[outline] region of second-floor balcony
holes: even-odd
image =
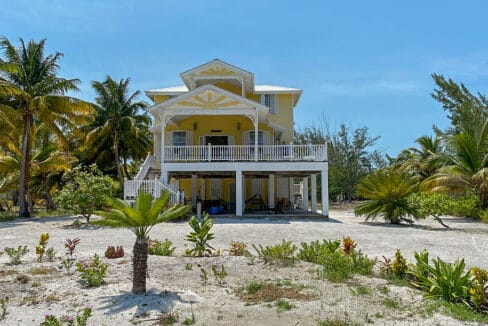
[[[200,146],[164,146],[161,158],[163,162],[205,162],[238,161],[262,161],[267,162],[296,161],[307,162],[305,161],[323,162],[327,161],[327,144],[315,145],[292,145],[294,144],[285,145],[209,145]]]

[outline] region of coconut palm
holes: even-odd
[[[406,172],[419,177],[422,180],[431,176],[443,165],[444,155],[442,143],[440,138],[436,136],[435,137],[429,136],[421,136],[414,141],[418,144],[418,147],[412,147],[402,151],[398,157],[395,165],[402,171]]]
[[[354,211],[356,215],[362,215],[366,216],[366,220],[373,219],[380,216],[394,224],[398,224],[402,221],[412,222],[409,216],[415,216],[415,208],[411,206],[407,198],[411,194],[415,192],[417,187],[417,180],[404,173],[393,170],[382,169],[374,172],[362,179],[358,185],[356,191],[357,196],[367,199],[356,206]]]
[[[146,292],[147,263],[148,257],[148,235],[154,225],[186,215],[190,208],[189,206],[168,206],[170,196],[170,192],[163,192],[160,197],[152,203],[153,199],[151,195],[143,193],[139,194],[136,199],[134,209],[127,203],[119,199],[109,199],[108,205],[112,207],[110,211],[99,211],[95,213],[104,219],[92,223],[113,227],[118,227],[129,228],[136,236],[136,241],[133,248],[133,281],[132,292],[138,294]]]
[[[30,178],[30,167],[33,136],[33,131],[36,124],[43,123],[57,138],[62,145],[69,146],[65,136],[70,130],[75,130],[80,125],[86,123],[92,109],[89,104],[75,98],[64,96],[65,92],[78,90],[77,85],[80,81],[76,79],[66,79],[57,77],[58,62],[63,54],[59,52],[44,56],[45,39],[38,42],[32,40],[25,44],[24,40],[20,38],[20,47],[16,47],[4,36],[0,41],[0,48],[3,52],[4,59],[0,59],[0,101],[3,105],[0,110],[7,111],[5,107],[14,108],[22,118],[22,130],[21,153],[19,177],[19,216],[24,217],[31,216],[27,203],[28,186]]]
[[[92,157],[98,164],[102,161],[115,162],[117,176],[121,183],[123,182],[123,173],[121,167],[121,159],[123,159],[125,171],[128,158],[135,159],[139,159],[146,156],[152,147],[149,129],[150,120],[145,110],[148,106],[146,102],[136,100],[141,92],[137,91],[129,95],[129,85],[130,79],[121,79],[118,83],[109,76],[102,82],[93,81],[92,85],[97,95],[95,99],[96,103],[97,117],[91,127],[93,129],[88,133],[86,146],[88,149],[88,153],[95,153]]]

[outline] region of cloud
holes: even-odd
[[[468,53],[462,56],[441,58],[434,60],[431,65],[431,71],[449,76],[455,76],[464,79],[474,79],[488,76],[488,52],[482,51],[483,52]]]

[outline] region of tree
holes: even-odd
[[[408,196],[416,191],[417,187],[417,180],[406,174],[392,169],[380,169],[363,178],[357,186],[357,195],[367,200],[360,202],[353,212],[357,215],[362,215],[366,216],[366,220],[373,219],[379,216],[383,216],[386,221],[390,221],[393,224],[399,224],[401,221],[412,222],[409,216],[416,216],[416,209],[409,203]]]
[[[136,241],[133,248],[133,282],[132,293],[139,294],[146,292],[147,263],[148,255],[148,235],[154,225],[178,218],[188,213],[190,206],[168,206],[170,196],[170,192],[162,192],[161,197],[152,202],[152,196],[141,192],[136,199],[134,209],[127,203],[119,199],[109,199],[108,204],[113,208],[109,211],[98,211],[97,214],[104,218],[93,223],[113,227],[121,227],[130,229],[136,236]]]
[[[104,176],[97,168],[94,163],[86,171],[80,166],[76,167],[64,175],[65,184],[56,199],[62,208],[73,210],[78,214],[81,214],[89,222],[91,215],[97,210],[102,208],[108,198],[114,195],[119,184],[115,182],[108,176]]]
[[[58,139],[64,146],[68,145],[65,135],[71,130],[87,122],[87,118],[92,110],[89,104],[75,98],[64,96],[65,92],[78,90],[77,85],[80,81],[76,79],[66,79],[57,77],[58,62],[63,54],[59,52],[46,56],[44,55],[45,39],[38,42],[32,40],[27,44],[20,38],[20,47],[16,48],[7,38],[3,37],[0,41],[0,48],[3,52],[4,59],[0,59],[0,100],[3,105],[0,109],[5,112],[7,107],[14,108],[22,118],[22,134],[19,185],[19,217],[30,217],[27,194],[29,193],[28,186],[30,178],[30,167],[33,136],[33,130],[36,124],[42,123],[55,134]]]
[[[146,102],[136,100],[141,92],[137,91],[130,95],[128,87],[130,79],[121,79],[118,83],[109,76],[102,82],[93,81],[92,85],[97,95],[95,99],[97,106],[96,108],[97,114],[96,118],[91,127],[91,131],[88,133],[86,147],[89,153],[94,153],[88,157],[93,159],[98,163],[107,162],[115,162],[116,172],[119,181],[123,183],[124,175],[127,171],[127,159],[140,159],[145,157],[152,147],[152,142],[149,130],[150,119],[144,110],[148,107]],[[124,171],[122,171],[121,164],[121,159],[123,162]]]

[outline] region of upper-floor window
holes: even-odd
[[[278,112],[277,103],[277,96],[274,94],[264,94],[262,95],[261,96],[261,104],[262,104],[270,108],[270,113],[276,113]]]
[[[186,144],[186,137],[187,139],[186,131],[177,131],[173,132],[173,146],[185,146]]]
[[[250,137],[249,144],[254,145],[255,143],[255,131],[250,131],[249,134]],[[263,145],[263,131],[258,131],[258,145]]]

